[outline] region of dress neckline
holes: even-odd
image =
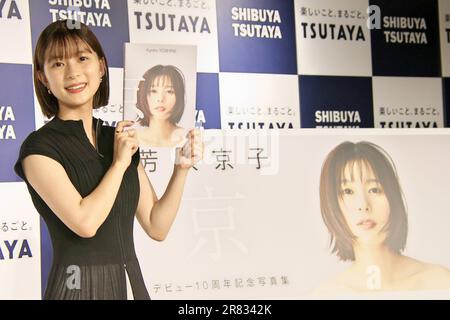
[[[70,119],[68,120],[64,120],[55,115],[51,121],[57,129],[61,131],[68,132],[77,136],[84,140],[90,147],[94,151],[100,156],[103,157],[104,155],[100,152],[99,147],[100,149],[99,142],[99,138],[104,121],[102,119],[98,118],[92,116],[93,122],[94,131],[95,139],[95,145],[93,145],[89,139],[83,126],[83,119],[74,120]]]

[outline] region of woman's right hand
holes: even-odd
[[[132,121],[125,120],[118,123],[115,129],[114,144],[113,165],[119,166],[125,170],[127,169],[131,162],[132,158],[134,154],[138,149],[139,144],[136,136],[136,132],[134,129],[124,130],[125,128],[133,125],[135,123]]]

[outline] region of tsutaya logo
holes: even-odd
[[[6,240],[0,241],[0,261],[2,260],[21,259],[25,257],[32,258],[33,256],[27,239],[19,240]]]
[[[426,19],[422,17],[405,17],[387,16],[383,16],[383,24],[385,39],[386,43],[411,44],[428,44],[427,35],[426,36],[427,26]]]
[[[350,41],[366,41],[366,39],[361,25],[340,25],[324,23],[313,23],[301,22],[301,33],[304,39],[310,39],[346,40]]]
[[[231,10],[231,17],[233,21],[232,26],[235,38],[236,37],[282,39],[282,34],[280,26],[281,22],[281,18],[279,10],[250,8],[232,7]]]
[[[50,8],[49,11],[52,16],[52,21],[67,19],[80,21],[90,27],[105,27],[112,28],[112,23],[108,12],[92,12],[89,10],[111,10],[109,0],[47,0],[50,6],[66,7],[64,9],[56,8]]]
[[[190,33],[207,34],[211,33],[210,25],[208,21],[207,17],[198,15],[185,15],[151,11],[147,12],[138,11],[134,11],[133,14],[136,20],[136,28],[139,30],[143,29],[148,30],[153,30]]]
[[[303,22],[300,25],[300,32],[301,36],[305,39],[312,39],[333,40],[356,41],[366,41],[366,37],[363,30],[363,20],[361,20],[361,24],[353,24],[347,23],[343,24],[329,23]]]
[[[437,122],[435,121],[380,121],[379,124],[380,124],[380,128],[437,128],[439,127]]]
[[[19,8],[15,0],[0,0],[0,19],[15,19],[22,20],[22,16],[20,12]]]
[[[288,123],[284,122],[228,122],[229,129],[293,129],[293,123],[289,122]]]
[[[0,140],[14,140],[16,139],[16,135],[14,130],[14,126],[11,124],[4,124],[3,121],[15,121],[15,117],[12,106],[0,106]]]
[[[365,35],[364,30],[366,30],[366,22],[363,10],[356,10],[356,8],[346,9],[341,8],[337,9],[308,8],[303,6],[300,6],[297,13],[301,18],[307,20],[300,23],[299,30],[300,36],[304,39],[334,40],[341,41],[348,41],[363,42],[367,40],[367,35]],[[321,13],[325,11],[327,14],[318,15],[317,12]],[[341,21],[346,20],[341,23],[336,23],[337,20]],[[323,21],[324,19],[332,21],[327,22]],[[321,20],[320,22],[314,21],[318,19]],[[366,10],[369,14],[369,9]]]
[[[317,110],[315,113],[315,118],[316,128],[359,128],[361,124],[361,119],[360,112],[356,110],[351,111],[349,110]]]

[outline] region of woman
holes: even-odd
[[[140,124],[146,127],[137,130],[138,140],[142,146],[165,147],[172,147],[178,145],[183,142],[186,134],[185,130],[177,125],[183,115],[185,104],[185,84],[183,75],[179,69],[170,65],[165,66],[157,65],[146,71],[143,77],[145,79],[139,83],[139,87],[137,93],[137,110],[141,117]]]
[[[332,251],[343,261],[352,261],[352,266],[318,289],[318,294],[333,295],[339,293],[440,289],[450,289],[450,272],[447,268],[422,262],[401,254],[406,244],[408,224],[404,199],[394,164],[386,152],[377,145],[367,142],[352,143],[344,142],[331,151],[323,164],[320,181],[320,200],[322,216],[330,234]]]
[[[53,244],[53,262],[44,299],[127,299],[127,285],[132,287],[132,294],[135,299],[149,299],[136,255],[133,240],[133,225],[135,216],[148,236],[160,242],[165,239],[174,220],[179,206],[188,169],[201,159],[202,145],[198,138],[198,132],[191,131],[183,154],[189,154],[186,159],[177,148],[177,160],[172,177],[163,196],[158,200],[140,161],[135,130],[124,130],[132,125],[132,121],[122,121],[114,128],[101,125],[104,121],[93,117],[93,109],[107,105],[109,93],[108,65],[102,47],[91,30],[82,23],[79,29],[68,28],[68,20],[54,22],[45,28],[37,41],[34,58],[34,80],[36,93],[44,115],[54,118],[41,128],[28,136],[22,145],[15,170],[26,182],[34,205],[47,224]]]

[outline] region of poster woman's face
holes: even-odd
[[[170,78],[162,76],[156,78],[149,89],[147,95],[147,99],[150,113],[152,119],[167,120],[171,115],[174,107],[176,103],[176,94]]]
[[[339,205],[349,228],[358,242],[369,244],[382,244],[386,237],[383,227],[388,223],[390,212],[390,207],[389,202],[384,192],[383,187],[376,177],[370,165],[363,162],[356,162],[352,165],[346,164],[341,182]]]

